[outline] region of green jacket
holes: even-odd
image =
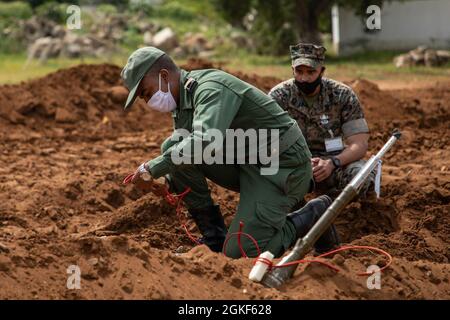
[[[197,121],[202,123],[204,130],[213,128],[221,131],[225,135],[225,129],[278,129],[282,139],[284,133],[296,123],[272,98],[253,86],[223,71],[212,69],[198,70],[188,72],[181,69],[180,86],[180,97],[179,104],[172,114],[174,122],[174,129],[182,128],[190,131],[190,135],[184,139],[190,139],[193,144],[195,139],[200,139],[205,147],[201,132],[193,130],[193,123]],[[310,159],[311,153],[299,128],[291,147],[280,155],[280,167],[287,167],[300,165]],[[165,142],[173,144],[164,153],[149,162],[149,167],[153,177],[158,178],[171,172],[176,167],[171,158],[171,152],[180,142],[169,141],[170,137]],[[198,82],[194,90],[190,91],[185,88],[185,83],[189,78],[193,78]]]

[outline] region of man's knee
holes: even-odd
[[[363,168],[367,161],[363,160],[359,160],[352,163],[351,163],[344,169],[342,177],[342,184],[344,188]],[[360,190],[359,195],[364,197],[365,195],[373,184],[375,180],[376,170],[373,170],[368,176],[366,180],[364,182]]]
[[[366,162],[366,161],[361,159],[348,164],[344,169],[344,172],[349,172],[347,173],[352,174],[356,175],[364,166]]]
[[[364,166],[366,162],[365,160],[358,160],[351,163],[350,163],[344,167],[342,173],[342,177],[341,179],[343,180],[341,184],[343,183],[343,187],[349,183],[361,170]]]
[[[236,235],[233,235],[229,240],[225,242],[223,250],[223,254],[228,257],[233,259],[237,259],[241,258],[245,255],[245,256],[253,258],[258,256],[258,252],[255,244],[244,236],[241,235],[241,240],[240,245]]]

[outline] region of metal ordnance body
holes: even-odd
[[[361,185],[372,171],[378,165],[379,161],[401,136],[401,132],[394,131],[391,137],[376,155],[371,157],[357,175],[351,181],[327,209],[323,215],[303,238],[298,239],[293,249],[289,254],[282,258],[277,265],[282,265],[288,262],[302,259],[310,251],[314,244],[327,229],[328,229],[339,214],[352,199],[356,196]],[[291,278],[298,265],[293,265],[287,267],[277,268],[266,274],[262,281],[265,286],[275,288],[281,286],[287,279]]]

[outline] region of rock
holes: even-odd
[[[93,266],[94,266],[98,265],[99,261],[99,259],[94,257],[95,258],[90,258],[88,261],[89,264]]]
[[[442,281],[437,277],[436,276],[432,271],[427,271],[426,274],[428,277],[430,282],[437,285],[438,284]]]
[[[204,51],[211,50],[213,49],[212,45],[210,45],[205,37],[201,34],[187,34],[184,39],[182,46],[185,52],[189,54],[197,54]]]
[[[341,255],[340,254],[336,254],[333,258],[332,261],[337,265],[338,265],[342,266],[345,262],[345,258]]]
[[[143,41],[144,45],[149,46],[153,44],[152,39],[153,41],[153,36],[151,32],[149,31],[145,31],[145,33],[143,35]]]
[[[155,24],[147,22],[148,21],[139,21],[136,25],[140,33],[144,33],[147,31],[153,32],[156,31],[157,27]]]
[[[185,253],[189,251],[189,248],[184,246],[180,246],[176,248],[175,251],[176,254],[181,254]]]
[[[242,280],[238,278],[234,277],[236,278],[232,278],[231,283],[232,286],[239,289],[240,288],[242,287]]]
[[[414,65],[414,61],[410,55],[408,54],[403,54],[394,58],[394,63],[395,67],[399,68],[404,67],[410,67]]]
[[[125,87],[121,86],[116,86],[109,88],[108,92],[110,96],[112,101],[119,104],[123,104],[125,103],[128,96],[128,91]]]
[[[39,61],[44,61],[50,58],[56,57],[60,54],[63,47],[62,43],[62,39],[55,38],[49,37],[43,37],[35,40],[31,45],[29,49],[28,59],[32,59],[35,58],[41,60]]]
[[[46,235],[56,234],[57,232],[57,230],[56,226],[53,225],[45,227],[35,229],[39,234]]]
[[[133,291],[133,287],[132,283],[127,283],[123,285],[121,286],[123,287],[121,287],[123,291],[129,294],[131,294]]]
[[[428,48],[425,46],[420,46],[415,49],[410,51],[409,54],[416,63],[416,64],[425,62],[424,61],[425,52]]]
[[[207,60],[212,58],[214,56],[215,52],[213,51],[203,51],[199,53],[198,56],[201,59],[207,59]]]
[[[113,207],[117,209],[118,208],[124,204],[125,200],[124,196],[123,196],[121,191],[118,189],[114,189],[109,191],[106,198],[105,197],[105,202]]]
[[[73,58],[80,57],[83,51],[82,52],[82,47],[80,44],[74,43],[70,43],[65,46],[65,55],[66,55],[71,58]]]
[[[65,36],[66,32],[63,26],[61,25],[54,25],[51,32],[51,36],[54,38],[63,38]]]
[[[10,251],[10,250],[5,244],[1,243],[0,244],[0,252],[2,252],[9,253]]]
[[[422,188],[422,189],[426,196],[428,197],[432,196],[433,192],[434,194],[435,189],[434,185],[427,185]]]
[[[239,48],[249,48],[252,46],[251,42],[248,37],[240,33],[236,32],[232,32],[230,36],[231,39],[234,44]]]
[[[174,58],[182,58],[188,55],[188,53],[184,47],[178,47],[174,49],[171,54]]]
[[[170,51],[178,46],[178,43],[176,35],[172,29],[168,27],[166,27],[160,31],[155,34],[152,40],[152,42],[153,46],[157,47],[164,51]]]
[[[5,256],[1,256],[0,254],[0,271],[2,272],[6,272],[10,270],[11,266],[11,262],[9,258]]]
[[[78,118],[78,116],[72,112],[69,111],[61,107],[58,107],[56,110],[55,118],[56,122],[63,123],[73,123],[77,122]]]
[[[2,233],[5,234],[11,235],[13,237],[17,239],[22,239],[27,238],[28,235],[25,229],[24,228],[12,225],[7,226],[2,228]]]
[[[436,188],[433,195],[440,200],[445,203],[448,203],[450,200],[450,192],[448,189],[442,188]]]
[[[394,58],[394,63],[396,67],[407,67],[420,65],[424,65],[430,67],[438,66],[443,64],[450,60],[450,51],[429,49],[425,46],[420,46],[413,50],[412,50],[405,54],[400,55]]]
[[[16,124],[21,124],[25,123],[25,117],[19,113],[14,110],[13,110],[7,114],[6,113],[6,117],[11,123]]]
[[[439,59],[440,63],[444,64],[450,61],[450,51],[442,50],[437,50],[436,53]]]
[[[435,50],[427,50],[424,55],[424,62],[426,66],[430,67],[439,65],[439,60]]]

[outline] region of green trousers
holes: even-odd
[[[240,193],[240,199],[236,214],[229,228],[227,236],[239,230],[241,221],[244,225],[242,231],[252,236],[256,240],[261,252],[268,251],[279,257],[296,242],[296,231],[293,224],[285,216],[301,201],[309,190],[312,177],[310,159],[296,158],[295,155],[298,151],[295,146],[291,151],[280,157],[280,167],[276,175],[261,175],[259,166],[250,164],[236,165],[222,164],[181,166],[170,174],[171,187],[178,193],[190,187],[191,191],[184,199],[186,206],[193,209],[214,205],[206,178],[223,187]],[[238,245],[238,236],[231,236],[224,250],[224,254],[233,258],[241,258],[241,251]],[[252,240],[242,234],[240,239],[243,250],[248,257],[257,257],[257,249]],[[161,149],[165,149],[164,143]]]

